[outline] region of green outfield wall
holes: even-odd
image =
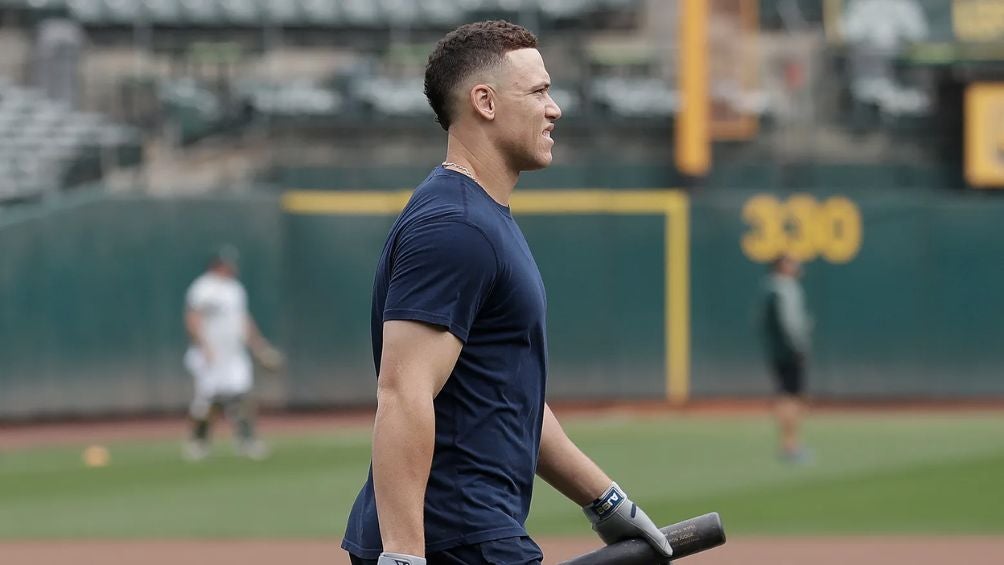
[[[667,201],[684,202],[664,192],[648,194],[608,192],[595,199],[594,193],[560,192],[525,201],[520,224],[529,241],[548,287],[550,392],[564,398],[626,397],[631,398],[664,397],[667,389],[666,291],[667,250],[664,243]],[[391,225],[408,194],[328,193],[319,199],[286,205],[285,240],[287,270],[283,276],[284,334],[290,360],[290,401],[299,404],[329,404],[333,401],[372,402],[374,391],[374,365],[370,343],[370,295],[375,264]],[[685,232],[678,243],[685,248]]]
[[[975,397],[1004,394],[1004,323],[1004,200],[983,194],[838,192],[812,195],[721,191],[688,198],[663,191],[639,191],[617,195],[543,191],[513,207],[538,261],[548,289],[551,397],[570,399],[700,397],[768,394],[772,390],[758,340],[760,288],[769,259],[783,250],[806,259],[805,289],[816,325],[809,388],[815,394],[831,397]],[[183,293],[214,247],[229,241],[242,250],[242,274],[253,311],[265,332],[289,354],[289,368],[275,402],[300,408],[373,402],[373,361],[369,342],[370,290],[375,262],[404,193],[393,193],[375,208],[292,210],[277,195],[160,199],[137,196],[84,195],[38,209],[9,211],[0,216],[0,419],[182,410],[192,387],[180,363],[186,340],[182,324]]]
[[[584,216],[531,216],[521,222],[548,286],[551,393],[587,398],[615,393],[629,397],[664,395],[662,259],[662,217]],[[299,403],[329,403],[333,400],[371,401],[374,393],[374,366],[370,343],[370,295],[375,264],[393,218],[384,216],[351,216],[292,215],[287,220],[289,270],[284,278],[286,337],[293,376],[291,399]]]
[[[281,217],[274,198],[241,198],[159,199],[84,195],[39,210],[6,212],[0,218],[0,417],[11,418],[45,415],[78,415],[179,409],[188,402],[191,382],[182,372],[181,358],[186,342],[182,321],[184,293],[189,283],[201,272],[213,248],[227,241],[241,247],[243,276],[249,289],[250,303],[266,329],[277,326]]]
[[[742,193],[703,195],[692,202],[692,295],[693,393],[699,395],[766,392],[771,389],[756,337],[765,258],[748,242],[757,240],[758,224],[754,201],[765,196],[779,204],[778,217],[786,224],[777,247],[806,258],[804,286],[815,323],[809,390],[819,395],[869,398],[879,396],[974,396],[1003,394],[1004,340],[1004,292],[1004,200],[993,195],[944,193],[900,193],[884,194],[847,192],[816,195],[773,195]],[[860,218],[858,245],[836,242],[843,234],[817,233],[806,239],[797,231],[798,206],[815,203],[817,209],[833,199],[856,208]],[[827,245],[837,248],[836,260],[824,256]]]

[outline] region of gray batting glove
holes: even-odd
[[[610,487],[598,498],[582,509],[592,524],[592,528],[607,545],[630,538],[643,538],[659,553],[667,559],[672,556],[672,549],[667,538],[641,509],[629,499],[616,483],[612,483]]]
[[[426,565],[426,558],[409,555],[387,552],[382,552],[378,559],[377,565]]]

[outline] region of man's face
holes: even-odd
[[[800,262],[790,257],[783,259],[781,272],[785,275],[794,278],[800,278],[802,274],[802,271]]]
[[[213,271],[220,276],[230,278],[236,278],[238,274],[238,269],[236,264],[234,263],[223,261],[216,262],[213,267]]]
[[[551,136],[555,121],[561,117],[561,110],[549,95],[550,79],[540,54],[536,49],[527,48],[509,52],[498,77],[498,98],[496,110],[496,123],[498,127],[498,141],[505,152],[510,166],[519,171],[540,169],[549,165],[552,160],[551,150],[554,143]]]

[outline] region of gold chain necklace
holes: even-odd
[[[467,167],[451,162],[443,162],[442,165],[444,167],[451,167],[462,173],[469,177],[477,183],[477,178]]]

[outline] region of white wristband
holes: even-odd
[[[387,552],[383,552],[379,557],[377,565],[426,565],[426,558],[411,555]]]

